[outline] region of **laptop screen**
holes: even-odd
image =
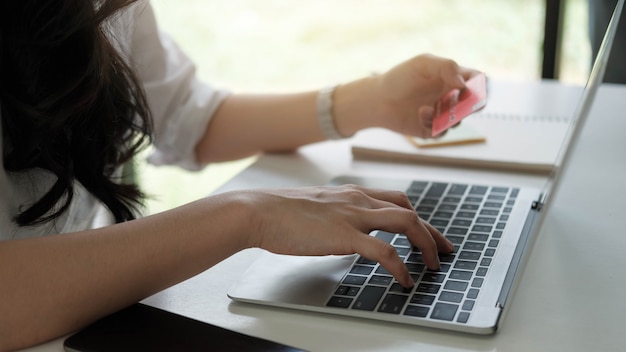
[[[544,189],[542,204],[546,204],[550,195],[557,190],[562,169],[567,165],[574,145],[580,134],[587,118],[598,89],[603,79],[612,46],[613,45],[624,3],[624,0],[619,0],[617,4],[604,36],[603,40],[595,60],[585,87],[564,139],[555,163],[555,167]]]

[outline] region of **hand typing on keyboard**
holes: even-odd
[[[428,268],[435,270],[440,267],[438,253],[451,253],[455,247],[436,228],[419,218],[414,210],[405,193],[401,192],[365,188],[352,185],[334,187],[320,187],[240,192],[234,197],[244,197],[244,201],[252,215],[251,222],[255,227],[250,230],[248,247],[259,247],[279,254],[302,255],[343,255],[357,253],[364,257],[378,262],[405,287],[412,287],[414,282],[405,264],[399,257],[395,248],[381,239],[368,235],[372,230],[381,230],[397,233],[403,233],[412,244],[421,249],[424,263]]]

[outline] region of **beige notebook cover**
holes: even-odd
[[[352,148],[353,157],[357,159],[375,159],[393,161],[492,169],[507,171],[546,174],[551,172],[569,125],[569,118],[562,116],[531,116],[491,113],[479,113],[463,121],[462,125],[486,137],[483,143],[438,145],[438,147],[421,148],[404,136],[384,129],[371,129],[359,132],[353,139]]]

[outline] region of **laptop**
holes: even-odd
[[[341,176],[332,180],[331,184],[353,183],[371,187],[401,190],[406,193],[420,216],[439,229],[456,247],[452,254],[440,256],[441,266],[439,271],[429,271],[422,262],[420,250],[412,246],[403,234],[375,231],[370,234],[393,245],[406,264],[415,281],[413,289],[402,288],[381,265],[359,255],[310,257],[287,256],[264,252],[255,260],[237,283],[229,290],[228,295],[233,301],[333,314],[478,334],[491,334],[497,331],[540,226],[549,209],[551,196],[558,188],[562,168],[567,164],[602,79],[624,1],[619,0],[584,91],[581,97],[553,171],[543,189],[532,189],[510,185],[495,185],[457,181],[379,179],[350,176]]]

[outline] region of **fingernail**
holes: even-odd
[[[430,267],[432,266],[427,267],[430,269],[428,270],[435,271],[439,271],[440,269],[440,262],[438,258],[437,257],[436,264],[437,265]]]
[[[448,251],[449,253],[453,252],[455,248],[454,249],[454,244],[450,241],[448,239],[447,243],[448,241]]]
[[[409,273],[405,279],[405,284],[407,285],[403,285],[407,288],[412,288],[414,286],[414,282],[413,277],[409,276],[411,275]]]

